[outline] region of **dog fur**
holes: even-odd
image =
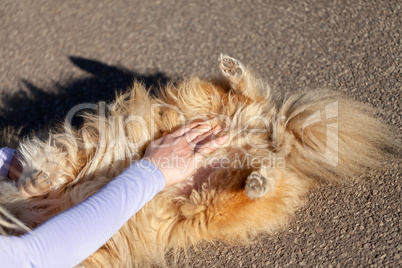
[[[369,167],[375,168],[387,154],[395,149],[395,143],[387,127],[375,118],[371,109],[338,93],[324,90],[309,92],[300,92],[290,95],[272,91],[266,83],[255,76],[237,60],[222,54],[219,59],[220,77],[209,81],[193,77],[169,84],[157,91],[154,97],[140,82],[135,82],[133,87],[110,104],[99,104],[96,113],[83,113],[84,121],[82,127],[76,129],[65,123],[52,133],[47,140],[32,138],[21,143],[19,149],[25,157],[24,172],[18,190],[5,180],[1,181],[0,194],[1,205],[28,227],[33,228],[55,215],[77,204],[95,193],[132,163],[141,158],[148,144],[161,136],[163,132],[172,132],[183,124],[200,118],[224,127],[223,134],[229,134],[228,142],[209,156],[195,174],[183,183],[165,189],[149,202],[124,225],[105,245],[82,263],[86,267],[127,267],[157,264],[165,265],[164,254],[172,249],[176,252],[203,241],[223,241],[227,243],[244,243],[262,232],[271,233],[285,225],[289,218],[303,203],[307,191],[323,182],[340,182],[362,173]],[[213,158],[215,162],[224,159],[228,160],[225,166],[211,164]],[[256,162],[252,165],[235,166],[239,163],[248,163],[249,158]],[[14,229],[4,228],[10,235],[19,233]],[[268,156],[270,160],[268,166],[262,163]]]

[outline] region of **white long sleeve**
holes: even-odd
[[[18,237],[12,236],[8,237],[0,236],[0,267],[72,267],[79,264],[103,245],[123,226],[125,222],[165,187],[165,180],[161,171],[153,164],[143,159],[133,164],[98,192],[81,203],[54,217],[30,232]]]

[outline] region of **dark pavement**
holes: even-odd
[[[329,88],[346,94],[379,109],[377,114],[400,134],[402,128],[401,111],[402,79],[401,70],[402,44],[402,17],[400,1],[289,1],[91,1],[3,0],[0,5],[0,128],[6,128],[2,133],[20,130],[21,136],[34,132],[42,136],[76,104],[113,99],[115,89],[124,90],[135,78],[143,80],[150,86],[165,82],[169,79],[195,73],[210,76],[217,73],[217,57],[224,52],[240,60],[269,82],[274,90],[293,91],[304,89]],[[204,267],[282,267],[286,266],[329,267],[402,267],[401,162],[399,158],[386,165],[386,171],[375,171],[367,173],[353,183],[340,185],[326,185],[311,193],[307,205],[297,213],[289,225],[275,235],[259,237],[255,243],[247,246],[203,245],[179,260],[177,266]],[[6,141],[0,138],[0,145],[13,145],[13,140]]]

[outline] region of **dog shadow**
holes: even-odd
[[[48,132],[50,128],[59,122],[61,122],[71,109],[78,104],[87,103],[95,104],[101,101],[109,102],[115,98],[116,91],[124,91],[132,85],[135,80],[140,81],[145,84],[148,88],[154,88],[165,85],[169,80],[164,74],[159,72],[148,75],[142,75],[120,66],[109,65],[95,60],[72,56],[68,58],[78,68],[90,74],[88,77],[57,83],[48,88],[41,88],[35,85],[28,80],[21,80],[19,90],[11,95],[4,97],[5,107],[0,108],[0,130],[4,133],[0,133],[0,145],[4,146],[8,144],[13,144],[11,136],[19,136],[18,138],[29,135]],[[75,117],[72,125],[80,125],[80,119]]]

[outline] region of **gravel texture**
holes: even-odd
[[[290,1],[104,1],[45,1],[3,0],[0,6],[0,128],[6,128],[2,132],[20,132],[22,136],[32,133],[43,135],[57,122],[63,119],[72,107],[80,103],[113,99],[115,89],[123,90],[132,83],[134,78],[143,80],[150,86],[165,82],[169,79],[192,74],[211,76],[217,72],[217,57],[224,52],[240,60],[269,82],[274,90],[293,91],[304,89],[329,88],[346,94],[373,106],[377,114],[400,134],[402,129],[401,112],[402,79],[401,74],[402,40],[402,25],[401,2],[396,0],[386,1]],[[203,245],[180,258],[175,265],[170,259],[171,266],[210,267],[281,267],[285,266],[330,267],[391,267],[402,266],[401,198],[402,192],[400,180],[402,168],[400,156],[388,164],[385,172],[373,171],[348,184],[336,185],[325,185],[318,190],[310,193],[307,205],[297,213],[289,225],[275,235],[258,237],[255,243],[245,246],[233,246],[220,244]],[[3,140],[0,145],[15,145],[15,139]]]

